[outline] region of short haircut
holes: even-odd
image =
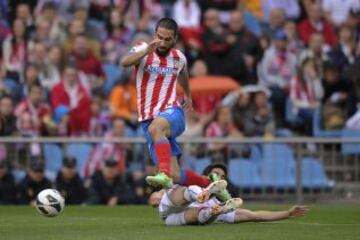
[[[174,20],[170,18],[163,18],[158,21],[156,26],[155,31],[157,31],[159,27],[166,28],[164,29],[173,30],[174,32],[174,36],[176,37],[178,34],[178,25],[175,20]]]

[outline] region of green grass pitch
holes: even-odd
[[[308,216],[296,219],[272,223],[215,224],[206,226],[196,226],[166,227],[160,219],[156,210],[146,206],[124,206],[112,208],[102,207],[77,207],[67,206],[60,216],[53,218],[46,218],[39,215],[33,207],[0,207],[0,240],[118,240],[130,240],[134,239],[145,240],[149,239],[162,240],[198,240],[257,239],[275,240],[313,239],[319,240],[342,239],[360,239],[360,205],[353,204],[341,205],[327,204],[319,205],[310,205],[311,210]],[[245,206],[250,209],[280,210],[289,207],[284,205],[250,205]]]

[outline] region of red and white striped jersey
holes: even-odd
[[[180,73],[186,66],[187,62],[185,57],[182,52],[176,49],[172,48],[167,56],[165,57],[160,56],[154,52],[147,55],[142,59],[140,63],[135,66],[134,72],[136,80],[137,96],[139,119],[139,121],[143,121],[151,119],[157,116],[158,113],[171,106],[180,106],[180,104],[177,100],[176,86],[178,77]],[[132,48],[130,52],[136,52],[145,49],[148,45],[145,43],[141,43]]]

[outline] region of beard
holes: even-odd
[[[171,48],[159,48],[159,46],[156,50],[156,53],[161,56],[166,56],[169,52]]]

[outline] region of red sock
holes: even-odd
[[[158,161],[158,165],[159,171],[164,173],[168,176],[170,176],[170,172],[171,152],[171,148],[169,142],[166,140],[161,140],[155,143],[154,142],[154,147],[156,155]]]
[[[201,175],[195,173],[188,169],[183,170],[183,172],[184,174],[185,172],[184,180],[182,183],[183,187],[184,186],[196,185],[204,188],[208,186],[211,182],[211,181],[208,177]]]

